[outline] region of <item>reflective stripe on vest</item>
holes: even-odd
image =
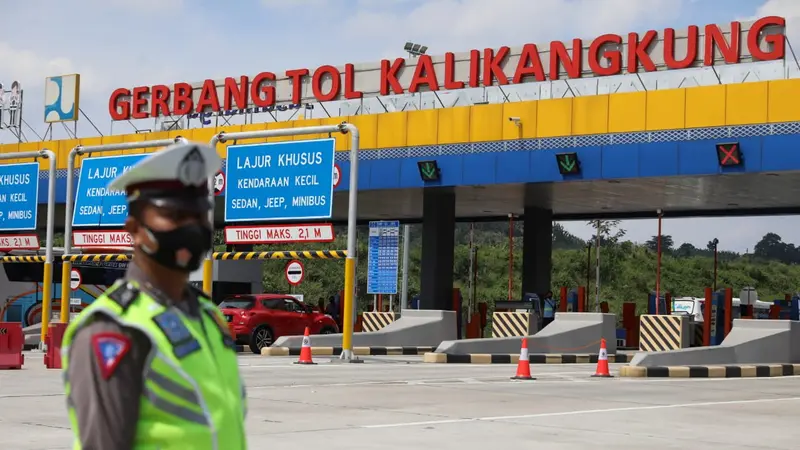
[[[225,338],[221,325],[214,320],[215,315],[222,316],[215,306],[205,299],[200,299],[201,307],[212,315],[201,314],[200,320],[185,319],[182,314],[161,305],[144,292],[139,298],[125,310],[104,294],[78,316],[67,328],[62,346],[63,374],[67,374],[69,346],[74,335],[94,314],[101,313],[112,318],[122,325],[142,332],[150,339],[152,347],[146,363],[140,413],[140,420],[136,435],[137,443],[143,446],[170,448],[177,441],[198,449],[208,448],[220,450],[220,442],[224,442],[226,449],[246,449],[246,438],[244,434],[245,400],[246,391],[239,373],[236,355],[231,348],[223,344]],[[178,326],[188,333],[189,340],[195,340],[197,349],[179,358],[175,355],[177,347],[169,342],[169,338],[153,319],[168,312],[170,318],[179,318]],[[77,438],[78,428],[71,397],[69,382],[64,380],[71,422]],[[120,287],[116,284],[108,292]]]

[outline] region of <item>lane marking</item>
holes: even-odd
[[[358,382],[336,383],[304,384],[280,385],[246,386],[249,389],[312,388],[335,387],[384,386],[408,386],[441,385],[462,385],[475,384],[498,385],[527,384],[512,380],[508,377],[490,377],[488,376],[481,379],[459,377],[429,378],[425,378],[410,380],[369,380]],[[539,380],[549,383],[565,383],[584,382],[582,380],[567,376],[563,377],[558,375],[565,375],[584,374],[581,372],[562,372],[543,375],[539,375]]]
[[[644,377],[640,378],[634,377],[619,377],[618,379],[624,383],[641,383],[645,382],[656,383],[695,382],[734,382],[738,381],[742,382],[759,381],[769,381],[784,380],[788,379],[793,380],[800,379],[800,375],[794,375],[792,376],[762,377],[743,377],[721,378],[650,378]]]
[[[513,420],[539,418],[607,413],[656,410],[686,408],[692,407],[734,405],[796,401],[800,401],[800,397],[788,397],[782,398],[726,401],[712,402],[705,402],[659,405],[616,408],[585,410],[579,410],[533,414],[508,416],[499,416],[453,419],[412,422],[396,423],[372,425],[363,425],[359,427],[373,429],[424,426],[474,422],[483,422]]]

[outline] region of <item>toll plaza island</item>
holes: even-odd
[[[728,414],[727,405],[787,412],[796,405],[796,377],[800,372],[800,295],[763,302],[750,286],[717,286],[689,298],[673,298],[656,285],[645,312],[626,302],[618,316],[581,286],[552,286],[553,221],[799,213],[800,159],[794,150],[800,143],[800,79],[789,78],[585,95],[572,91],[571,82],[681,70],[786,64],[785,21],[777,16],[753,21],[654,31],[430,56],[421,51],[408,58],[208,80],[114,89],[109,98],[109,113],[114,120],[172,121],[164,131],[3,145],[0,149],[0,261],[4,266],[21,265],[40,275],[34,295],[6,274],[9,299],[0,304],[0,369],[23,369],[35,383],[47,383],[60,365],[60,338],[66,323],[122,274],[131,257],[131,237],[122,229],[127,215],[125,194],[108,189],[108,183],[152,152],[178,141],[211,143],[225,160],[214,180],[215,227],[223,233],[227,251],[213,253],[191,279],[219,301],[237,341],[255,415],[252,445],[314,445],[318,430],[311,419],[280,425],[264,404],[286,401],[287,415],[308,413],[286,391],[297,384],[318,390],[337,412],[350,406],[334,387],[366,406],[334,418],[327,432],[363,432],[362,438],[419,444],[408,430],[451,428],[472,442],[491,443],[490,435],[515,432],[512,423],[542,425],[541,442],[559,446],[558,420],[578,415],[588,429],[576,430],[571,449],[592,446],[610,418],[635,430],[627,435],[603,434],[604,443],[663,446],[669,437],[643,423],[655,418],[695,439],[731,447],[769,441],[770,448],[790,448],[789,436],[734,437],[738,415],[716,433],[692,430],[692,415]],[[481,299],[454,284],[456,222],[509,219],[523,223],[521,298]],[[274,259],[285,260],[286,282],[301,291],[308,258],[345,266],[333,314],[312,310],[309,298],[263,291],[262,263]],[[230,125],[229,117],[312,109],[304,105],[376,100],[423,93],[434,99],[434,108]],[[407,281],[398,276],[406,223],[422,224],[421,268],[418,298],[389,311],[357,309],[357,259],[367,259],[367,295],[407,296]],[[440,95],[478,88],[502,92],[501,101],[446,108]],[[513,101],[503,90],[566,82],[565,96]],[[737,378],[693,398],[705,384],[647,384],[618,378],[665,378]],[[22,393],[34,389],[10,371],[0,385],[0,407],[22,408],[3,396],[6,385]],[[787,377],[771,382],[776,395],[763,399],[747,377]],[[553,290],[558,301],[554,320],[545,324],[542,293]],[[356,225],[368,225],[368,254],[357,254]],[[482,408],[444,397],[442,385],[461,391]],[[336,249],[334,226],[347,224],[347,245]],[[42,434],[40,444],[54,449],[62,430]],[[288,250],[289,244],[329,244],[325,249]],[[429,440],[438,448],[453,448],[431,431]],[[27,439],[12,437],[12,448],[26,448]],[[53,232],[64,232],[64,244],[54,246]],[[195,119],[203,126],[183,127]]]

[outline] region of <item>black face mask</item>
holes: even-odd
[[[142,250],[160,264],[168,268],[188,273],[198,269],[206,252],[210,250],[212,234],[212,229],[199,224],[191,224],[182,226],[168,232],[155,231],[147,227],[145,229],[149,236],[157,244],[157,250],[153,251],[145,245],[139,246]]]

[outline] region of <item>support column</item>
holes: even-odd
[[[455,224],[455,192],[450,188],[424,188],[423,195],[421,278],[420,309],[437,310],[453,310],[452,296],[453,280]]]
[[[551,285],[552,263],[552,211],[533,207],[526,207],[524,211],[522,270],[522,297],[527,293],[535,293],[541,295],[552,289]]]

